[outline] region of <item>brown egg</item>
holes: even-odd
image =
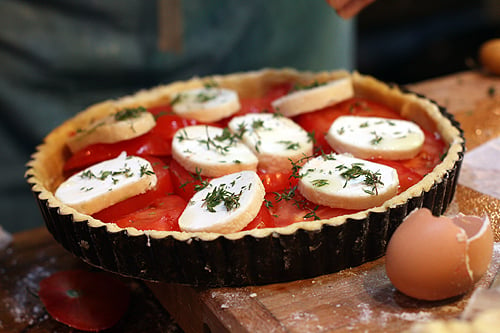
[[[389,241],[386,254],[386,269],[387,275],[395,287],[404,294],[421,300],[439,300],[463,294],[472,288],[474,284],[486,271],[491,260],[493,251],[493,234],[488,217],[481,218],[473,216],[466,216],[462,214],[450,218],[445,216],[435,217],[426,207],[412,212],[397,229]]]
[[[479,50],[479,59],[483,67],[489,72],[500,76],[500,39],[492,39],[482,44]]]

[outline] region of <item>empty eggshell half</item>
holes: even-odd
[[[389,241],[386,254],[386,272],[393,285],[401,292],[414,298],[425,300],[440,300],[463,294],[472,288],[472,287],[486,271],[491,260],[493,251],[493,234],[488,217],[467,216],[462,214],[451,217],[441,216],[437,217],[432,215],[431,211],[425,208],[412,211],[397,229]]]

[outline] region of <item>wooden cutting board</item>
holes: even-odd
[[[458,317],[471,294],[440,302],[423,302],[412,299],[396,291],[385,274],[384,257],[376,261],[337,273],[294,282],[239,288],[202,289],[163,283],[150,283],[149,286],[163,305],[186,332],[340,332],[368,330],[372,332],[400,332],[416,322],[439,318],[444,319]],[[412,85],[407,88],[421,93],[447,107],[463,125],[469,150],[499,135],[500,129],[500,79],[470,71]],[[496,242],[500,242],[500,201],[463,186],[458,186],[450,211],[472,214],[488,213],[493,224]],[[487,286],[500,266],[500,243],[496,243],[493,261],[488,272],[476,286]]]

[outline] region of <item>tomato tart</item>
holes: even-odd
[[[446,110],[427,98],[356,72],[301,72],[291,69],[265,69],[257,71],[197,78],[160,86],[118,99],[105,101],[89,107],[50,132],[28,162],[26,175],[49,231],[66,249],[92,265],[127,276],[150,280],[205,286],[238,286],[295,280],[331,273],[381,257],[394,230],[413,209],[427,207],[436,215],[443,214],[453,197],[465,148],[461,127]]]

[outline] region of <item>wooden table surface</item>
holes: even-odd
[[[200,289],[170,284],[146,283],[131,279],[124,279],[132,291],[132,301],[126,316],[108,332],[329,332],[365,331],[378,332],[400,332],[416,322],[440,318],[453,318],[459,315],[470,297],[470,293],[453,299],[437,302],[422,302],[411,299],[399,293],[393,288],[385,274],[383,257],[373,262],[337,273],[294,282],[239,288]],[[55,242],[44,227],[15,234],[12,243],[0,252],[0,332],[72,332],[76,331],[53,320],[46,312],[35,294],[40,280],[59,270],[88,267]],[[500,78],[486,76],[478,72],[468,71],[411,85],[407,88],[433,99],[453,113],[464,129],[468,149],[472,149],[497,136],[500,130]],[[493,260],[488,272],[476,286],[487,285],[500,265],[500,200],[459,185],[450,210],[471,214],[488,213],[493,223],[496,243]],[[174,324],[174,319],[182,328]]]

